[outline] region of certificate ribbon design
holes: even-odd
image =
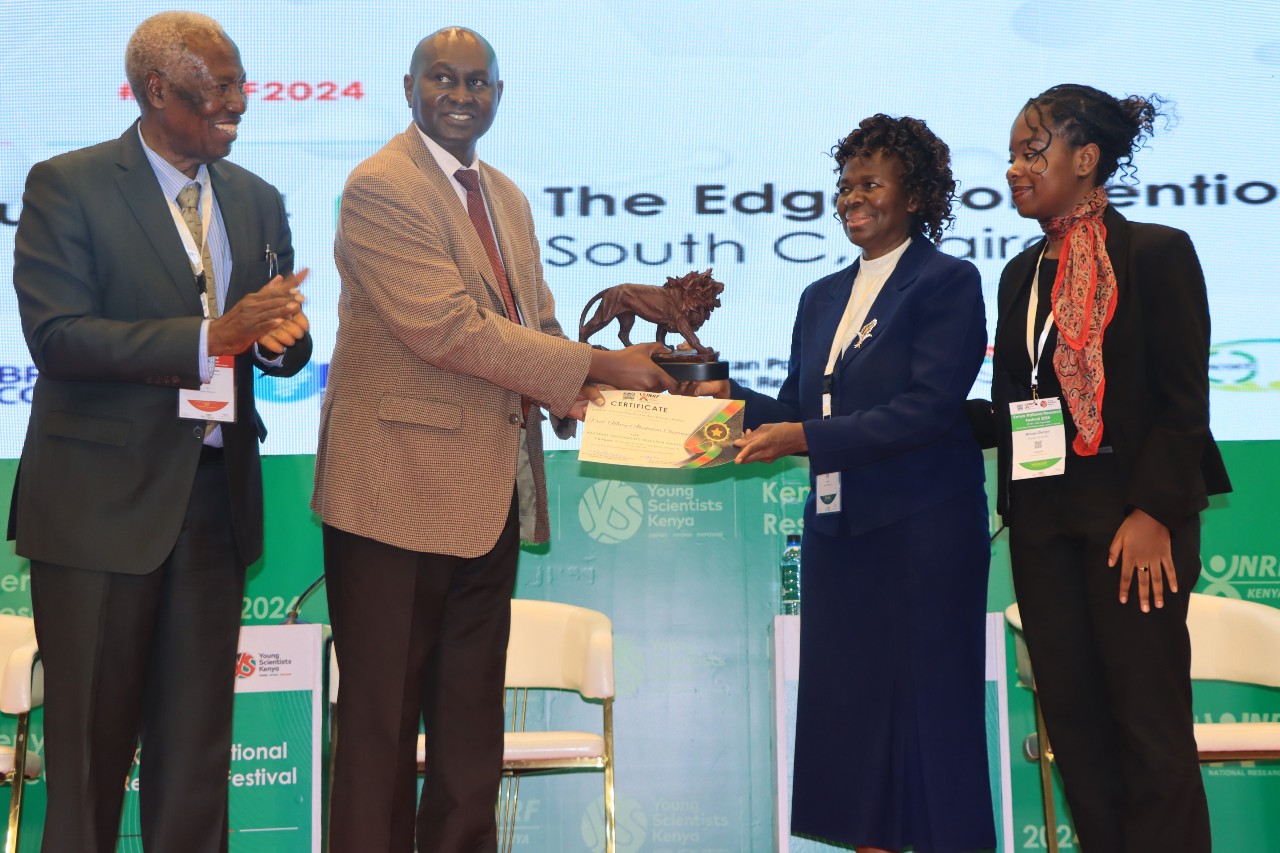
[[[745,405],[744,401],[729,401],[723,408],[700,427],[685,441],[685,447],[695,458],[680,467],[687,468],[696,468],[708,466],[730,447],[733,431],[729,425],[729,421],[741,412]]]

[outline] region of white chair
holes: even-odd
[[[605,853],[615,852],[615,814],[612,704],[614,693],[614,678],[611,623],[607,616],[589,609],[560,603],[519,599],[513,600],[505,680],[507,691],[505,706],[508,728],[504,738],[503,781],[496,807],[499,832],[499,850],[510,851],[513,844],[520,776],[562,770],[597,769],[604,771]],[[600,700],[602,708],[602,732],[527,730],[530,689],[575,691],[585,700]],[[417,760],[420,773],[424,769],[426,735],[419,735]]]
[[[29,720],[30,711],[43,703],[43,668],[40,662],[33,619],[0,613],[0,686],[0,712],[17,715],[17,725],[13,747],[0,747],[0,772],[4,781],[12,786],[5,853],[17,853],[24,786],[25,780],[38,778],[42,771],[42,761],[39,755],[27,750]]]
[[[511,850],[520,776],[533,773],[590,768],[604,771],[605,853],[615,852],[615,807],[612,702],[615,693],[612,624],[606,615],[590,609],[552,602],[513,599],[511,635],[506,666],[507,704],[510,728],[505,737],[503,770],[506,780],[499,805],[500,838],[503,850]],[[585,700],[600,700],[602,713],[601,732],[526,730],[530,689],[575,691]]]
[[[605,853],[615,853],[615,816],[613,726],[614,671],[611,622],[605,615],[589,609],[560,603],[517,599],[512,601],[511,628],[507,657],[505,710],[509,728],[504,737],[503,781],[496,807],[500,849],[510,851],[514,837],[519,778],[524,775],[562,770],[598,769],[604,772]],[[600,701],[602,716],[601,732],[526,730],[529,719],[529,690],[573,690],[585,700]],[[331,653],[329,675],[330,703],[338,702],[339,671],[336,655]],[[421,773],[425,764],[425,735],[418,736],[417,765]],[[331,752],[339,734],[335,723],[331,729]]]
[[[1191,679],[1253,684],[1280,689],[1280,609],[1254,602],[1193,593],[1189,597],[1187,623],[1191,646]],[[1272,722],[1195,723],[1195,735],[1200,762],[1212,762],[1280,759],[1280,723]],[[1058,850],[1051,772],[1053,755],[1037,696],[1035,708],[1041,781],[1047,840],[1050,853]],[[1006,620],[1014,632],[1017,670],[1020,684],[1034,691],[1035,681],[1023,636],[1021,616],[1016,603],[1005,609]]]
[[[1255,602],[1191,593],[1187,620],[1192,646],[1191,677],[1196,680],[1212,680],[1280,688],[1280,609]],[[1280,722],[1238,722],[1234,723],[1199,723],[1194,726],[1200,761],[1208,762],[1280,759]]]

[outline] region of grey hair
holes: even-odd
[[[184,64],[189,72],[197,72],[201,69],[189,58],[189,41],[200,37],[231,42],[217,20],[202,14],[184,11],[166,11],[144,20],[136,29],[127,44],[125,61],[127,78],[134,97],[144,110],[148,105],[145,89],[147,73],[157,71],[173,77]]]

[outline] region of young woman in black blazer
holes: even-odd
[[[1208,354],[1210,329],[1204,277],[1189,236],[1166,226],[1130,222],[1108,204],[1104,186],[1117,171],[1132,172],[1132,156],[1152,131],[1163,102],[1156,96],[1119,99],[1087,86],[1061,84],[1028,101],[1013,123],[1007,179],[1020,216],[1039,220],[1047,237],[1009,262],[1000,281],[992,395],[999,447],[1000,511],[1009,526],[1013,578],[1044,715],[1081,845],[1089,853],[1156,850],[1209,851],[1211,842],[1207,807],[1194,741],[1186,616],[1188,600],[1200,573],[1199,515],[1209,496],[1231,488],[1209,428]],[[1062,464],[1035,458],[1031,440],[1018,454],[1011,405],[1034,400],[1061,405]]]

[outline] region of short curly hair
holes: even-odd
[[[956,187],[951,170],[949,147],[933,133],[922,120],[906,116],[896,118],[883,114],[877,114],[862,120],[854,130],[833,147],[831,153],[837,164],[835,172],[842,172],[848,160],[878,152],[896,157],[902,165],[902,184],[907,197],[916,201],[918,209],[913,216],[919,231],[935,244],[940,244],[944,231],[954,223],[952,208]]]

